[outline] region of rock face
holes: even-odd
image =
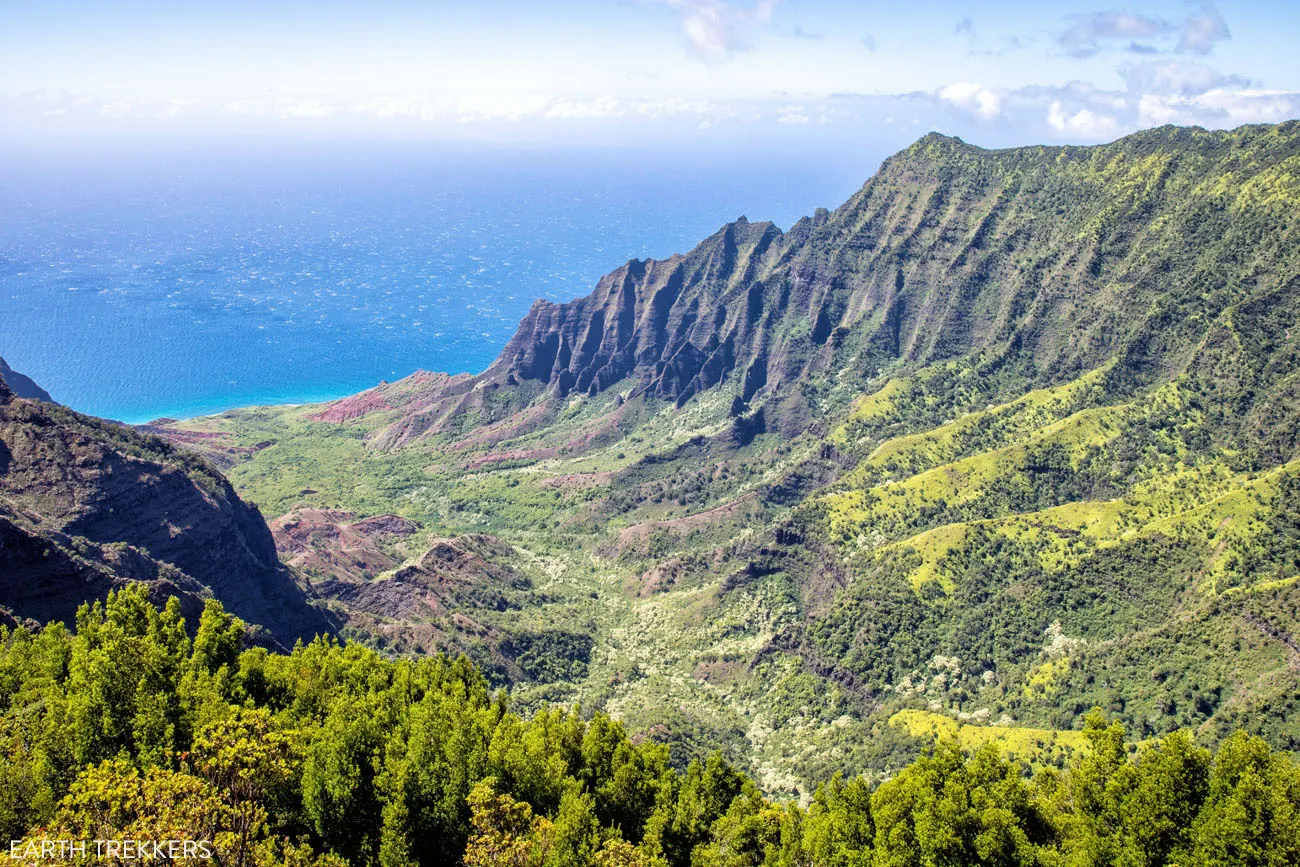
[[[775,401],[767,420],[789,434],[805,428],[811,414],[800,386],[842,369],[868,373],[895,360],[929,363],[980,353],[1018,382],[1062,382],[1117,355],[1136,385],[1157,381],[1183,368],[1216,316],[1267,290],[1296,263],[1300,248],[1289,234],[1288,168],[1300,153],[1300,122],[1223,132],[1168,127],[1146,131],[1105,146],[985,150],[933,133],[885,162],[878,174],[837,211],[820,210],[783,233],[769,223],[732,222],[684,256],[628,263],[599,281],[594,293],[566,304],[537,301],[496,361],[484,372],[420,394],[373,443],[386,449],[435,433],[466,434],[529,409],[534,427],[547,422],[546,402],[616,388],[628,399],[644,396],[682,404],[704,390],[729,381],[737,391],[733,414]],[[1236,177],[1232,191],[1205,183],[1214,177]]]
[[[1247,295],[1268,278],[1237,257],[1214,257],[1213,267],[1195,265],[1207,249],[1252,249],[1251,261],[1290,262],[1297,257],[1284,235],[1260,236],[1260,226],[1233,218],[1242,202],[1222,200],[1199,184],[1204,178],[1232,173],[1254,175],[1262,186],[1284,177],[1300,150],[1299,124],[1250,128],[1227,134],[1164,127],[1097,148],[1065,147],[988,151],[933,133],[894,157],[845,206],[800,222],[784,235],[768,223],[731,223],[688,254],[661,261],[631,262],[601,280],[593,294],[565,305],[538,301],[483,381],[535,383],[563,396],[573,392],[595,393],[621,382],[679,404],[735,372],[744,402],[770,395],[827,368],[833,354],[851,351],[863,357],[931,362],[982,351],[1053,373],[1087,370],[1119,351],[1132,365],[1168,369],[1190,354],[1180,323],[1166,321],[1165,305],[1212,314]],[[1182,268],[1190,285],[1168,285],[1160,275]],[[1152,222],[1150,214],[1168,210],[1169,220]]]
[[[4,359],[0,356],[0,383],[6,384],[13,394],[18,397],[43,401],[49,403],[54,403],[50,394],[28,377],[12,369]]]
[[[510,385],[512,380],[552,387],[560,398],[574,392],[595,394],[627,379],[633,380],[633,393],[646,392],[680,403],[718,382],[740,364],[752,364],[765,343],[760,333],[769,304],[760,280],[778,264],[789,245],[784,235],[770,223],[752,224],[742,217],[696,247],[690,254],[661,261],[632,261],[601,280],[592,295],[564,305],[537,301],[484,379]]]
[[[329,620],[314,607],[277,558],[273,537],[256,508],[244,503],[212,466],[160,439],[49,404],[17,398],[6,388],[0,399],[0,603],[21,617],[70,619],[83,601],[101,597],[121,581],[148,581],[162,597],[173,587],[188,599],[210,594],[244,620],[265,626],[282,644],[332,629]]]

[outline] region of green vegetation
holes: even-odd
[[[425,373],[328,406],[244,409],[171,427],[222,462],[237,490],[271,516],[304,507],[415,519],[421,531],[383,548],[392,562],[320,590],[346,624],[345,636],[395,656],[463,652],[525,714],[558,704],[615,714],[635,737],[667,745],[679,766],[719,751],[768,797],[807,799],[837,772],[877,782],[901,774],[938,735],[973,749],[989,741],[1033,768],[1061,770],[1082,758],[1085,717],[1097,706],[1144,744],[1185,730],[1198,748],[1217,748],[1238,729],[1264,738],[1274,750],[1300,750],[1300,225],[1294,208],[1300,123],[1222,132],[1159,128],[1101,146],[988,151],[932,134],[896,156],[843,207],[780,233],[763,224],[733,223],[683,257],[619,268],[585,300],[538,307],[490,371],[457,384]],[[486,532],[510,544],[527,591],[489,573],[473,587],[402,583],[437,540]],[[549,809],[516,810],[501,788],[481,801],[519,829],[556,820]]]
[[[661,744],[630,740],[623,725],[608,716],[550,707],[524,719],[463,659],[388,660],[363,647],[319,640],[284,655],[240,647],[245,628],[214,602],[207,604],[191,641],[174,598],[162,611],[149,605],[142,590],[129,588],[79,612],[75,633],[58,623],[38,631],[0,629],[0,836],[18,841],[0,861],[36,865],[25,846],[32,840],[191,840],[226,865],[475,865],[479,867],[726,867],[745,865],[1220,865],[1272,867],[1300,860],[1300,768],[1258,738],[1234,732],[1213,755],[1181,731],[1137,748],[1124,743],[1124,728],[1095,713],[1067,740],[1078,752],[1064,769],[1029,770],[988,744],[970,751],[949,737],[878,787],[836,775],[822,782],[805,804],[769,801],[753,781],[716,754],[681,767]],[[98,863],[92,852],[75,862]]]
[[[629,726],[695,758],[719,748],[772,794],[808,794],[833,771],[897,773],[935,730],[960,735],[976,720],[1007,720],[1002,731],[1045,731],[1015,743],[1019,760],[1053,765],[1090,706],[1101,706],[1144,739],[1187,728],[1208,745],[1243,725],[1283,749],[1296,749],[1294,651],[1285,639],[1300,630],[1294,514],[1300,466],[1244,466],[1239,448],[1215,443],[1208,405],[1187,378],[1113,401],[1113,363],[999,405],[963,390],[969,368],[947,363],[889,383],[882,398],[845,409],[834,460],[848,471],[826,475],[817,434],[784,441],[765,434],[742,446],[705,435],[708,406],[691,418],[647,405],[638,424],[617,440],[561,455],[551,445],[603,416],[609,404],[581,397],[569,401],[565,420],[492,449],[513,454],[533,448],[541,457],[464,468],[467,457],[433,444],[383,451],[366,447],[364,436],[378,421],[331,427],[308,419],[319,408],[237,411],[204,422],[240,443],[271,442],[229,471],[245,495],[276,510],[301,504],[398,513],[421,520],[436,534],[493,531],[520,549],[533,589],[520,610],[463,609],[438,621],[448,638],[425,642],[396,620],[382,630],[387,651],[438,649],[467,653],[526,710],[559,700],[619,713]],[[936,716],[933,726],[889,725],[898,712]],[[302,461],[311,467],[286,485],[283,468]],[[558,629],[555,659],[536,636]],[[818,575],[837,562],[840,590]],[[462,613],[482,628],[457,632]],[[373,633],[357,626],[347,634],[369,642]],[[780,548],[766,541],[769,532],[784,534]]]

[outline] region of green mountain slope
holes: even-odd
[[[733,223],[686,255],[625,265],[571,304],[537,303],[498,360],[479,377],[420,374],[326,406],[246,409],[157,429],[222,461],[238,489],[272,515],[333,508],[360,518],[392,513],[419,523],[378,570],[357,568],[338,604],[423,563],[426,551],[452,536],[486,533],[505,541],[528,594],[502,606],[451,601],[432,608],[353,611],[352,632],[395,652],[462,649],[515,691],[522,708],[557,699],[605,709],[686,757],[719,745],[772,792],[796,792],[836,771],[888,773],[916,753],[926,731],[958,725],[973,744],[993,738],[1037,762],[1054,763],[1091,706],[1101,705],[1142,738],[1190,727],[1208,743],[1240,725],[1289,750],[1300,746],[1300,586],[1300,377],[1300,122],[1220,132],[1162,127],[1103,146],[988,151],[932,134],[894,157],[846,204],[781,232],[767,224]],[[565,661],[539,676],[517,663],[521,645]]]

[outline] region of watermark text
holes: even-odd
[[[8,855],[11,859],[28,861],[41,860],[71,860],[91,857],[123,861],[184,860],[207,860],[213,857],[212,842],[204,840],[155,840],[109,839],[83,840],[42,838],[32,839],[10,840]]]

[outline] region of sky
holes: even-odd
[[[1171,123],[1221,128],[1300,117],[1300,65],[1293,39],[1300,30],[1300,2],[1239,3],[1060,0],[997,3],[847,0],[371,0],[359,4],[326,0],[226,0],[220,1],[0,0],[0,141],[37,147],[147,139],[383,138],[659,146],[664,142],[748,144],[871,140],[902,145],[933,129],[988,146],[1107,141],[1141,128]]]

